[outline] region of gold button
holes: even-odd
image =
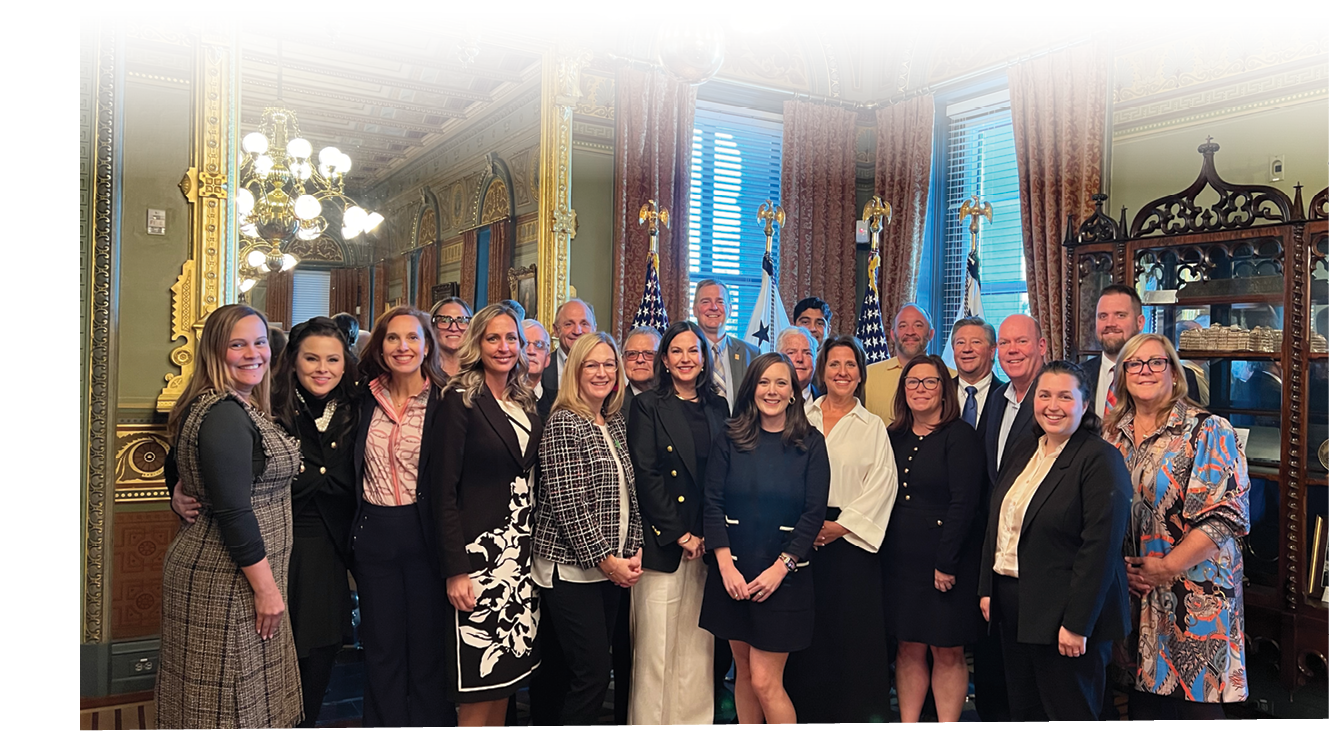
[[[652,526],[652,528],[657,536],[661,534],[660,530],[659,529]]]
[[[677,477],[677,471],[675,470],[671,470],[671,477]]]
[[[681,495],[677,498],[677,502],[681,503],[685,502],[685,497]]]
[[[912,461],[913,455],[909,456],[907,461]]]
[[[941,520],[937,520],[936,522],[937,526],[942,526],[942,524],[943,524]]]
[[[907,501],[911,500],[909,495],[905,495],[904,499]]]
[[[672,445],[668,445],[670,446],[667,446],[667,452],[672,452],[673,450]]]
[[[303,463],[302,463],[299,468],[299,472],[302,473],[305,469],[305,467]]]
[[[320,474],[325,474],[326,472],[326,467],[320,467],[319,470]]]
[[[909,472],[909,468],[906,468],[904,471],[905,474],[908,474]]]
[[[902,484],[902,487],[907,488],[907,481]]]
[[[335,441],[333,441],[332,443],[331,441],[330,447],[333,449],[335,449],[337,445]]]

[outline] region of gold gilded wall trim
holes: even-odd
[[[106,499],[112,478],[109,471],[110,431],[116,400],[116,381],[113,367],[115,342],[112,336],[112,314],[115,310],[114,231],[115,199],[115,142],[118,64],[121,56],[117,33],[107,27],[97,27],[94,107],[92,237],[84,243],[87,272],[87,332],[85,378],[87,404],[85,414],[85,490],[82,642],[89,644],[105,642],[107,609],[105,600],[107,512]]]
[[[160,501],[169,499],[169,490],[165,483],[164,466],[169,444],[164,426],[146,430],[142,425],[120,424],[116,431],[117,449],[115,457],[115,503]]]
[[[172,289],[172,340],[185,339],[170,355],[171,362],[181,370],[179,374],[169,372],[165,375],[166,385],[157,400],[157,410],[167,412],[173,407],[195,367],[195,347],[207,316],[222,304],[222,294],[229,269],[225,264],[227,224],[227,186],[229,167],[228,115],[234,59],[231,45],[227,40],[206,38],[198,45],[194,96],[192,164],[179,185],[190,205],[191,253]]]
[[[581,93],[579,77],[581,69],[591,61],[591,53],[585,49],[553,49],[545,54],[543,61],[539,194],[539,237],[538,320],[550,321],[558,306],[568,298],[570,245],[576,231],[576,215],[571,205],[572,118]]]

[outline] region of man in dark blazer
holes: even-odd
[[[573,344],[580,335],[597,331],[595,315],[592,306],[580,299],[574,298],[566,301],[557,309],[552,326],[554,336],[558,338],[558,348],[550,354],[550,359],[541,376],[541,393],[539,397],[538,409],[542,417],[547,417],[558,392],[564,366]]]
[[[545,389],[544,376],[551,361],[551,338],[541,323],[536,320],[527,318],[522,323],[526,343],[525,352],[528,362],[527,385],[534,390],[537,401],[537,412],[542,420],[547,419],[553,400],[554,392]]]
[[[623,364],[627,386],[622,407],[625,416],[631,413],[631,408],[634,398],[644,392],[654,388],[656,364],[661,336],[661,332],[650,326],[638,326],[630,330],[623,341],[622,348]]]
[[[727,286],[716,279],[704,279],[698,283],[694,296],[693,313],[711,348],[716,368],[716,381],[732,413],[734,408],[734,399],[750,363],[760,352],[755,346],[725,333],[728,310]]]
[[[995,488],[1005,461],[1006,452],[1031,432],[1034,425],[1033,410],[1033,399],[1029,397],[1029,392],[1046,356],[1047,345],[1037,321],[1027,315],[1014,314],[1007,317],[1000,326],[997,346],[1002,368],[1011,381],[993,389],[988,401],[995,401],[994,410],[985,426],[984,436],[989,488]]]
[[[1104,287],[1097,302],[1095,316],[1095,333],[1101,348],[1101,354],[1085,360],[1080,366],[1085,372],[1093,400],[1090,409],[1102,418],[1115,398],[1109,394],[1115,377],[1115,369],[1120,353],[1126,342],[1143,330],[1144,320],[1142,309],[1142,301],[1134,288],[1126,285],[1114,283]],[[1185,372],[1189,398],[1199,404],[1199,386],[1193,370],[1186,368]]]

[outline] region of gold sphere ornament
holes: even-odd
[[[692,85],[705,84],[724,66],[724,30],[714,16],[703,13],[673,13],[664,17],[661,27],[655,35],[655,58],[671,76]]]

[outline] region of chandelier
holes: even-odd
[[[298,265],[298,258],[282,249],[298,240],[311,241],[320,237],[329,227],[329,214],[340,223],[342,239],[352,239],[375,229],[384,219],[381,214],[364,210],[343,192],[344,178],[352,166],[350,157],[335,147],[324,147],[314,158],[312,143],[301,137],[295,113],[282,107],[269,107],[264,110],[259,129],[243,137],[240,184],[234,195],[241,238],[239,292],[248,292],[262,276],[274,271],[287,271]]]

